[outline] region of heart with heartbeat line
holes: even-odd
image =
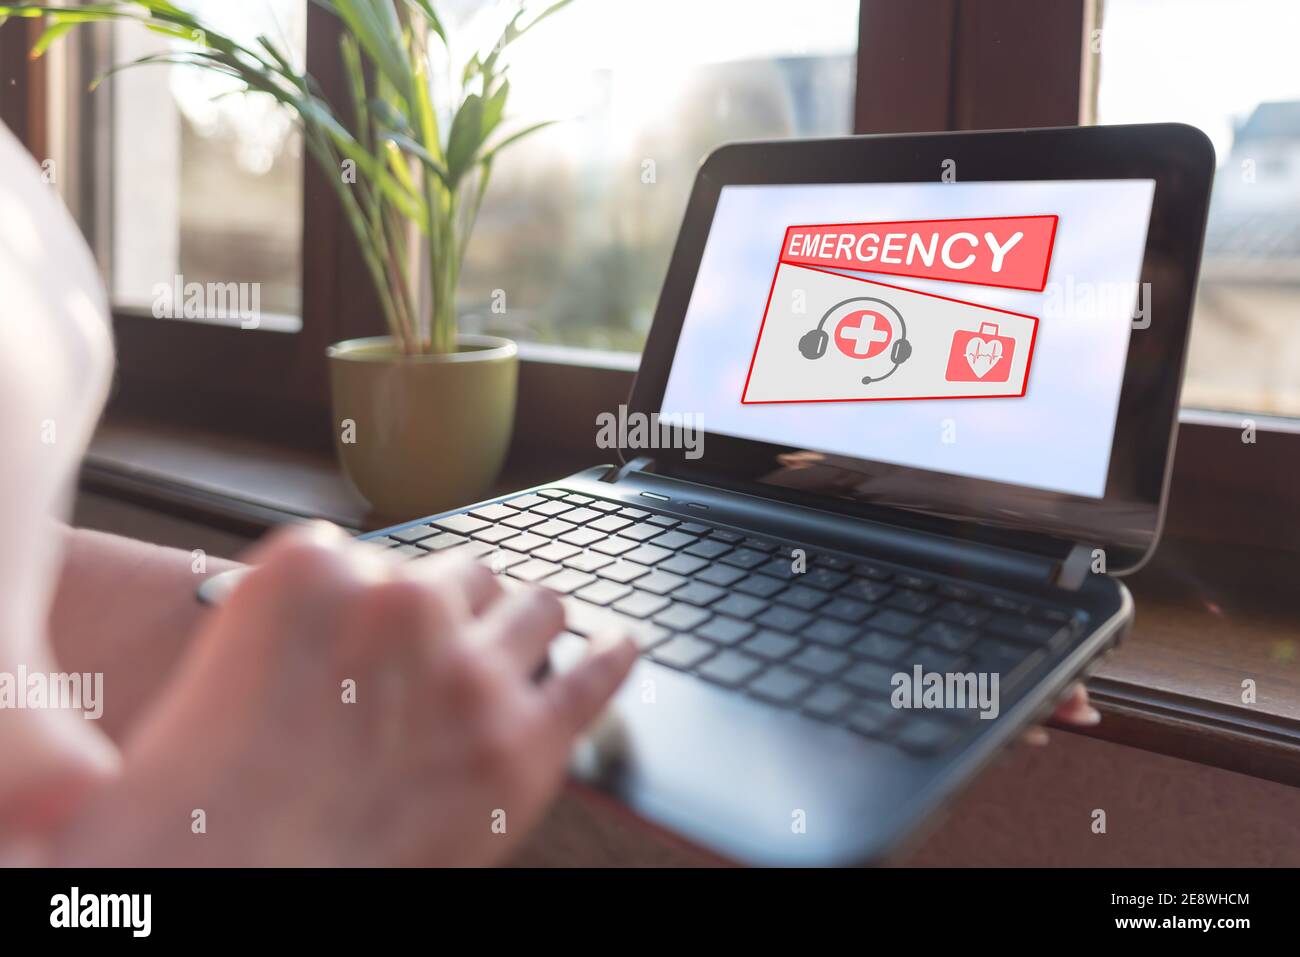
[[[974,374],[981,379],[985,377],[1003,357],[1003,348],[1001,342],[997,340],[987,340],[977,337],[973,337],[966,343],[965,356],[966,360]]]

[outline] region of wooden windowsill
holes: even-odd
[[[1106,720],[1088,735],[1284,783],[1300,784],[1300,639],[1294,582],[1300,579],[1300,554],[1234,545],[1219,545],[1166,536],[1150,565],[1127,581],[1135,596],[1138,617],[1131,637],[1097,668],[1088,685]],[[252,537],[277,523],[320,516],[357,531],[381,527],[390,521],[368,512],[348,487],[330,454],[292,449],[252,439],[115,415],[102,422],[83,465],[82,487]],[[554,479],[596,463],[565,452],[551,459],[517,457],[509,462],[497,486],[501,493]],[[1254,682],[1255,703],[1242,703],[1246,681]]]

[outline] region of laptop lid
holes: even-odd
[[[1174,445],[1180,387],[1214,162],[1210,141],[1192,127],[1172,124],[844,138],[726,145],[708,157],[698,173],[630,401],[630,411],[703,430],[698,443],[671,443],[652,452],[658,466],[707,480],[740,483],[763,494],[978,535],[1057,541],[1105,549],[1108,572],[1128,570],[1143,562],[1158,538]]]

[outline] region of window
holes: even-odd
[[[69,165],[84,175],[102,165],[84,160],[108,156],[107,169],[81,182],[76,193],[65,183],[65,194],[92,239],[115,309],[210,322],[246,323],[232,298],[203,300],[203,309],[184,309],[187,284],[236,284],[239,305],[249,314],[256,307],[257,329],[294,332],[300,328],[303,203],[303,150],[290,114],[264,95],[221,96],[239,85],[207,71],[172,65],[140,66],[116,74],[103,85],[76,98],[64,125],[67,149],[75,157]],[[305,54],[306,0],[264,0],[249,4],[231,4],[226,0],[190,0],[188,7],[249,44],[264,33],[301,61]],[[83,89],[103,68],[179,47],[181,42],[147,32],[133,22],[89,29],[63,52],[67,93]]]
[[[1289,0],[1106,0],[1100,36],[1100,84],[1097,107],[1099,123],[1181,121],[1201,128],[1214,142],[1218,161],[1183,399],[1185,406],[1300,416],[1300,72],[1296,68],[1293,38],[1300,29],[1300,6]]]
[[[512,66],[511,111],[518,126],[551,118],[559,122],[501,156],[468,253],[460,291],[467,327],[529,341],[619,351],[639,351],[647,333],[696,168],[705,155],[724,142],[743,139],[840,135],[852,132],[858,0],[808,0],[795,17],[783,0],[728,0],[704,4],[688,0],[663,0],[650,6],[626,0],[573,4],[519,44]],[[463,33],[474,24],[452,22],[452,29]]]

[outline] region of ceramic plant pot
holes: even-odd
[[[503,464],[513,430],[518,372],[517,347],[512,341],[496,337],[461,335],[458,353],[422,356],[402,355],[390,337],[361,338],[338,343],[328,348],[336,450],[347,477],[377,513],[397,519],[414,518],[462,505],[483,497]]]

